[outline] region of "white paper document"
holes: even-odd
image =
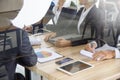
[[[29,40],[32,46],[33,45],[40,45],[42,41],[42,37],[41,39],[40,36],[31,35],[30,37],[29,35]]]
[[[36,54],[38,58],[38,62],[45,62],[53,60],[57,58],[63,57],[63,56],[59,54],[54,51],[50,50],[52,49],[46,48],[36,48],[38,49],[34,49],[35,53]]]
[[[92,55],[95,54],[85,50],[80,50],[80,54],[81,54],[90,58],[92,58]]]

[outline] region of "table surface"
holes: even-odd
[[[120,77],[120,59],[113,59],[101,61],[95,61],[90,58],[86,57],[87,56],[80,55],[80,50],[83,49],[84,49],[84,45],[81,46],[69,47],[60,48],[56,47],[53,45],[49,43],[43,41],[41,45],[42,48],[43,47],[48,47],[54,51],[55,51],[61,54],[66,57],[69,57],[75,60],[81,60],[89,63],[93,65],[94,67],[87,69],[83,71],[79,71],[79,72],[71,76],[63,72],[56,69],[57,67],[58,69],[59,65],[55,64],[55,62],[63,58],[53,60],[48,62],[43,63],[39,63],[39,62],[34,66],[33,67],[29,67],[29,69],[36,73],[46,77],[47,78],[49,79],[47,80],[115,80]],[[40,46],[34,46],[34,48],[40,47]]]

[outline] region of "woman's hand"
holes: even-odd
[[[95,52],[95,48],[97,47],[92,47],[90,43],[89,43],[85,45],[85,50],[86,50],[93,53]]]
[[[100,51],[96,51],[93,55],[93,60],[100,61],[98,60],[103,60],[110,59],[115,57],[115,51],[113,50],[102,50]]]
[[[60,47],[64,47],[71,46],[71,41],[70,40],[66,40],[63,38],[58,39],[55,43],[55,46]]]
[[[31,32],[33,30],[32,26],[25,26],[25,24],[23,30],[25,30],[27,32]]]

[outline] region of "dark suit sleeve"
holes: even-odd
[[[71,39],[71,46],[76,46],[86,44],[90,41],[96,40],[93,38],[86,38],[84,39]]]
[[[71,46],[76,46],[84,44],[88,43],[87,42],[85,39],[85,41],[83,40],[74,40],[76,41],[71,41]]]
[[[37,61],[37,57],[36,54],[35,54],[33,49],[29,41],[29,39],[27,33],[28,32],[22,31],[21,42],[19,50],[20,50],[19,55],[17,55],[21,58],[18,59],[18,63],[24,66],[34,66],[35,65]]]

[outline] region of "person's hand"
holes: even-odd
[[[25,24],[23,30],[25,30],[27,32],[31,32],[33,29],[31,25],[29,26],[25,26]]]
[[[111,50],[103,50],[101,51],[96,51],[93,55],[93,60],[100,61],[98,60],[103,60],[110,59],[115,57],[115,51]]]
[[[97,47],[91,47],[90,43],[89,43],[85,45],[85,50],[86,50],[93,53],[95,52],[95,48]]]
[[[48,41],[51,37],[52,38],[56,36],[56,33],[55,32],[51,32],[46,34],[45,35],[44,41]]]
[[[71,41],[70,40],[66,40],[63,38],[58,39],[55,43],[55,46],[60,47],[66,47],[71,45]]]
[[[93,53],[95,52],[95,48],[97,47],[97,43],[93,41],[85,45],[85,50],[86,50]]]

